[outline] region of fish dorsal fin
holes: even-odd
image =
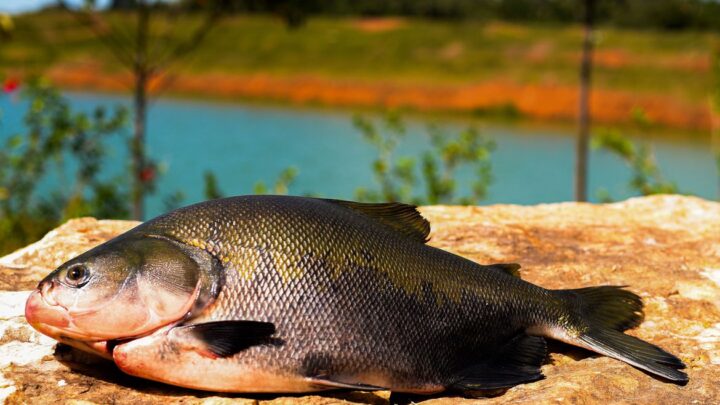
[[[504,272],[514,277],[521,278],[520,271],[521,266],[516,263],[501,263],[497,264],[492,264],[487,267],[495,268]]]
[[[336,204],[348,208],[366,215],[371,218],[388,226],[408,237],[424,243],[428,240],[428,236],[430,232],[430,224],[417,210],[416,206],[396,202],[386,203],[361,203],[341,200],[325,199],[324,201]]]

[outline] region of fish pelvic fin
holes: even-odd
[[[570,315],[542,328],[532,328],[527,332],[535,334],[534,329],[545,335],[622,361],[655,375],[679,384],[684,384],[688,382],[687,374],[680,370],[686,366],[679,358],[661,348],[635,337],[622,333],[628,329],[638,326],[643,321],[643,304],[640,297],[620,286],[601,286],[588,288],[554,291],[564,298],[571,311]]]
[[[351,383],[338,381],[327,376],[316,376],[314,377],[308,377],[308,379],[312,385],[318,387],[322,389],[344,389],[364,391],[373,391],[386,390],[387,388],[355,382]]]
[[[448,388],[461,391],[475,391],[494,390],[508,388],[520,384],[539,380],[543,378],[540,368],[546,357],[547,349],[545,339],[537,336],[530,336],[524,333],[517,336],[507,343],[490,357],[481,363],[473,365],[462,370],[458,374],[458,380]]]

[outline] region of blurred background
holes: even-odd
[[[710,199],[720,198],[720,145],[717,119],[720,108],[720,3],[709,0],[155,0],[2,0],[0,8],[0,254],[22,247],[69,218],[88,215],[100,218],[147,219],[174,208],[211,198],[250,193],[294,194],[369,201],[401,201],[418,204],[533,204],[575,200],[603,202],[656,193],[683,193]]]

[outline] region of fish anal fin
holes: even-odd
[[[499,270],[504,272],[514,277],[521,278],[520,271],[521,265],[516,263],[500,263],[496,264],[488,265],[487,267]]]
[[[489,358],[484,361],[461,370],[458,374],[458,378],[451,388],[466,391],[494,390],[511,387],[520,384],[539,380],[543,378],[540,368],[546,357],[547,349],[545,340],[541,337],[532,336],[521,334],[514,338]]]
[[[312,385],[328,389],[346,389],[364,391],[373,391],[386,390],[387,388],[380,387],[372,385],[360,383],[349,383],[336,380],[331,378],[327,376],[316,376],[312,377],[308,377],[307,379]]]
[[[385,225],[406,236],[421,242],[427,242],[430,231],[430,224],[417,210],[416,206],[396,202],[386,203],[361,203],[349,201],[329,199],[324,199],[326,202],[342,206],[361,213]]]
[[[275,327],[271,322],[243,321],[218,321],[180,326],[172,331],[179,337],[185,336],[193,338],[192,341],[199,342],[198,352],[205,357],[229,357],[250,347],[258,345],[277,344],[276,340],[271,337],[275,332]]]

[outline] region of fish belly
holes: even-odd
[[[159,331],[151,335],[116,346],[113,351],[113,360],[122,371],[130,375],[183,387],[208,391],[250,393],[298,393],[340,389],[374,390],[379,389],[390,389],[397,391],[427,394],[442,391],[445,387],[435,384],[398,384],[391,375],[380,369],[367,369],[359,373],[325,375],[321,373],[310,376],[303,372],[308,365],[292,361],[292,353],[288,353],[287,360],[281,366],[268,361],[267,351],[284,350],[276,347],[257,347],[251,348],[237,355],[225,358],[216,356],[206,350],[203,342],[175,333],[173,329]],[[274,353],[271,357],[275,358],[278,353]]]
[[[258,393],[269,392],[277,392],[292,393],[318,391],[328,388],[314,384],[310,379],[295,373],[266,368],[258,364],[234,357],[222,358],[202,350],[202,342],[190,342],[185,338],[177,339],[171,331],[161,331],[154,334],[119,345],[113,349],[113,360],[122,371],[130,375],[183,387],[210,391]]]

